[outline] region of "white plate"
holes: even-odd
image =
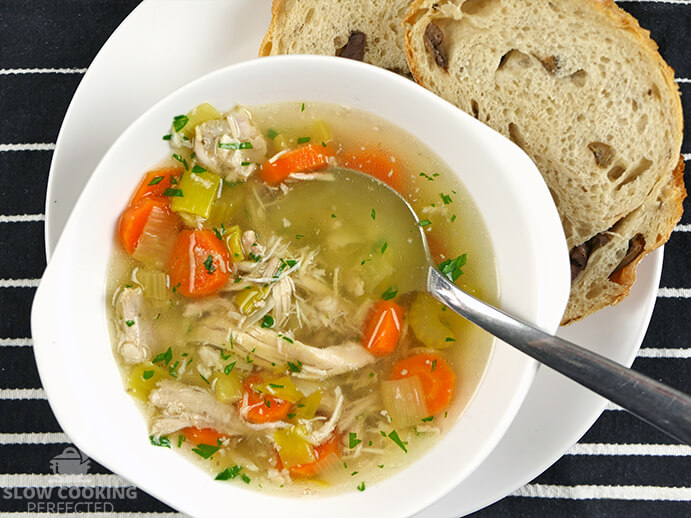
[[[270,18],[270,0],[145,0],[119,27],[100,51],[82,81],[65,116],[52,161],[46,201],[46,253],[50,256],[70,212],[89,176],[102,156],[123,130],[152,104],[190,80],[223,66],[255,57]],[[547,368],[541,368],[521,410],[506,435],[485,462],[464,482],[436,504],[418,514],[417,518],[459,516],[475,511],[504,497],[531,480],[562,456],[587,430],[602,412],[605,401]],[[662,264],[662,251],[647,256],[638,269],[638,280],[628,298],[616,307],[606,309],[561,331],[560,336],[584,345],[626,365],[631,364],[644,336],[656,298]],[[175,38],[179,28],[188,26],[194,19],[194,37]],[[98,125],[94,125],[94,113],[98,115]]]

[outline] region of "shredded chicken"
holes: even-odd
[[[154,345],[154,336],[148,320],[142,317],[144,305],[143,290],[138,288],[123,288],[116,296],[115,306],[117,314],[117,326],[120,337],[117,349],[126,364],[137,364],[150,359]]]
[[[312,432],[307,436],[307,440],[312,444],[316,446],[321,444],[329,438],[336,427],[336,425],[340,419],[344,403],[344,398],[340,386],[336,386],[334,393],[336,400],[336,406],[330,418],[318,429]]]
[[[209,121],[198,125],[195,129],[195,140],[194,149],[197,161],[202,165],[218,172],[229,181],[244,180],[258,168],[257,164],[264,161],[267,148],[266,140],[260,131],[252,121],[251,114],[247,109],[241,106],[236,106],[221,119]]]

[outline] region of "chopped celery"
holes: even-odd
[[[244,252],[241,241],[242,232],[239,226],[236,225],[229,228],[225,229],[224,239],[229,250],[233,261],[242,261],[245,259]]]
[[[322,397],[322,390],[317,390],[297,402],[295,413],[298,418],[311,419],[315,416]]]
[[[143,228],[139,242],[132,255],[134,259],[143,263],[147,266],[156,269],[163,269],[167,264],[173,249],[179,228],[178,218],[167,210],[158,206],[154,206],[149,215]]]
[[[127,388],[129,393],[135,397],[143,401],[147,401],[150,393],[156,386],[159,381],[168,377],[168,373],[159,366],[147,362],[135,365],[132,370],[128,378]]]
[[[421,423],[421,419],[428,417],[428,413],[425,401],[424,391],[419,376],[416,375],[400,379],[384,381],[381,384],[382,403],[392,420],[392,426],[401,428]]]
[[[195,130],[196,126],[207,121],[221,118],[221,113],[216,110],[213,106],[208,103],[202,103],[190,111],[187,115],[188,120],[186,124],[180,129],[179,133],[190,139],[195,136]]]
[[[183,195],[174,197],[171,203],[171,209],[176,212],[184,212],[193,214],[206,218],[210,216],[212,206],[218,195],[221,182],[221,178],[215,174],[207,171],[202,173],[196,173],[186,172],[180,181],[178,187]]]
[[[275,380],[258,385],[255,385],[255,389],[265,394],[271,395],[289,402],[294,403],[304,398],[304,396],[295,385],[289,376],[285,376]]]
[[[441,349],[447,347],[456,341],[456,337],[451,327],[451,319],[455,313],[443,310],[444,306],[430,295],[423,293],[418,293],[412,304],[407,316],[407,320],[415,335],[425,346],[437,349]]]
[[[160,302],[168,299],[168,278],[166,274],[160,271],[145,270],[140,268],[136,268],[133,273],[133,278],[142,288],[144,296],[151,300]]]
[[[274,434],[274,438],[280,458],[285,468],[290,468],[300,464],[305,464],[313,462],[316,460],[313,449],[309,442],[303,437],[294,425],[292,428],[277,430]]]
[[[326,144],[332,140],[332,136],[326,124],[323,120],[318,120],[315,124],[311,133],[312,138],[311,139],[312,142],[317,145]]]
[[[242,290],[236,294],[234,299],[235,303],[243,314],[248,315],[252,313],[256,310],[263,299],[269,294],[269,287],[259,287],[253,286]]]
[[[227,374],[220,372],[215,372],[210,380],[209,380],[214,388],[215,393],[218,400],[223,403],[228,403],[236,401],[242,398],[243,389],[237,372],[232,371]]]
[[[211,211],[205,225],[210,228],[215,227],[219,227],[223,224],[228,224],[236,212],[242,200],[242,194],[241,190],[224,183],[221,194],[214,202],[212,206]]]

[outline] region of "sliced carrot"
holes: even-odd
[[[169,202],[166,198],[152,197],[148,197],[142,199],[136,204],[125,209],[120,218],[118,225],[118,233],[120,241],[124,248],[130,255],[133,254],[139,242],[145,225],[153,208],[158,207],[169,213]]]
[[[291,476],[299,478],[307,478],[312,477],[318,474],[323,470],[326,460],[330,454],[334,454],[340,457],[341,445],[341,438],[340,434],[334,434],[329,440],[314,448],[314,453],[316,460],[312,462],[304,464],[299,464],[288,468]],[[283,464],[279,455],[277,455],[277,470],[283,471]]]
[[[134,205],[142,199],[146,197],[162,197],[167,189],[171,188],[178,183],[182,175],[182,168],[174,167],[167,167],[156,169],[146,173],[137,188],[130,201],[130,206]]]
[[[230,269],[231,261],[229,252],[224,242],[217,237],[212,230],[182,230],[178,235],[168,267],[168,272],[171,284],[177,291],[185,296],[194,298],[210,295],[219,291],[230,279]]]
[[[255,374],[247,377],[243,382],[243,397],[240,403],[240,411],[244,415],[248,421],[259,424],[269,422],[281,420],[287,416],[293,406],[290,402],[268,395],[260,393],[254,389],[255,385],[263,383],[261,376]]]
[[[185,438],[187,440],[195,444],[202,444],[217,445],[219,441],[226,440],[227,436],[222,434],[211,428],[205,428],[187,427],[180,430],[180,432]]]
[[[329,159],[334,155],[331,146],[324,147],[319,145],[309,144],[281,154],[274,158],[270,159],[263,164],[260,173],[260,178],[265,182],[269,184],[278,184],[287,178],[291,173],[298,172],[306,172],[317,171],[327,167]]]
[[[395,190],[400,190],[402,180],[401,176],[401,166],[396,157],[392,154],[377,147],[371,146],[365,146],[352,150],[346,151],[337,157],[338,164],[345,168],[357,170],[370,175],[385,183]]]
[[[441,355],[430,353],[421,353],[401,360],[394,364],[392,372],[391,379],[395,380],[418,375],[425,395],[427,408],[431,415],[437,414],[449,406],[454,392],[455,382],[455,373]]]
[[[393,352],[396,347],[400,333],[404,312],[403,308],[399,305],[391,301],[383,300],[379,300],[375,305],[371,311],[366,322],[362,342],[364,347],[376,356],[384,356]]]

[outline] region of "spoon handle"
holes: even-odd
[[[429,292],[437,299],[459,314],[508,344],[613,402],[683,443],[691,444],[691,397],[681,392],[618,364],[596,353],[544,332],[493,307],[466,293],[448,280],[435,268],[429,267],[427,285]]]

